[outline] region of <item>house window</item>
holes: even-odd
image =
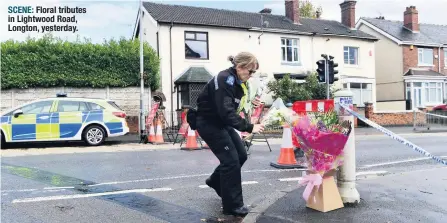
[[[447,69],[447,48],[444,48],[444,67],[446,67]]]
[[[358,65],[358,47],[353,47],[345,46],[344,49],[344,64],[354,65]]]
[[[282,58],[282,62],[289,63],[298,63],[300,62],[299,53],[299,40],[297,39],[281,38],[281,46]]]
[[[444,96],[443,103],[447,103],[447,83],[445,83],[444,86]],[[447,64],[446,65],[447,67]]]
[[[434,64],[433,59],[433,49],[425,48],[418,48],[418,65],[421,66],[431,66]]]
[[[185,58],[188,59],[209,59],[208,33],[204,32],[199,32],[185,31]]]
[[[353,103],[357,105],[359,107],[363,107],[365,102],[372,102],[372,84],[370,83],[350,83],[350,91],[354,94],[353,97]]]
[[[430,103],[441,103],[442,101],[442,83],[437,83],[431,82],[429,83],[424,83],[425,93],[425,102]]]

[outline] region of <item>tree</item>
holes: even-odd
[[[88,41],[82,42],[79,40],[72,42],[64,41],[51,35],[47,35],[39,39],[28,38],[26,41],[20,42],[12,40],[8,40],[1,43],[1,89],[41,87],[58,87],[62,86],[73,87],[91,87],[96,88],[138,86],[140,85],[140,77],[139,40],[129,40],[123,39],[106,41],[101,44],[95,44]],[[145,82],[146,86],[150,85],[151,89],[155,90],[159,88],[160,84],[159,71],[160,61],[155,50],[146,43],[144,45],[144,71],[146,75]]]
[[[317,7],[314,6],[310,1],[311,0],[302,0],[304,1],[300,1],[300,16],[306,18],[311,18],[315,19],[322,15],[323,11],[321,6]],[[319,16],[316,15],[319,14]]]
[[[307,72],[309,73],[305,80],[305,83],[298,83],[292,80],[289,75],[285,75],[282,79],[270,81],[267,85],[269,93],[273,91],[273,99],[281,98],[285,103],[298,101],[313,100],[319,100],[326,99],[326,84],[322,84],[318,82],[318,78],[316,73]],[[333,94],[337,91],[330,87],[330,98],[333,98]]]

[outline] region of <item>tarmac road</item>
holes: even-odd
[[[47,222],[181,222],[238,222],[242,220],[221,215],[220,200],[212,190],[204,185],[205,179],[217,165],[218,161],[209,150],[187,151],[176,149],[169,149],[169,145],[159,149],[151,149],[151,145],[144,145],[130,149],[128,143],[100,148],[92,152],[86,152],[89,148],[67,147],[60,150],[71,150],[68,153],[54,149],[40,155],[28,155],[25,151],[14,149],[2,153],[2,169],[1,208],[2,222]],[[358,136],[356,144],[358,180],[368,177],[412,170],[433,168],[439,165],[393,140],[383,136]],[[278,158],[280,145],[274,144],[271,153],[265,145],[256,145],[251,148],[251,154],[243,169],[243,186],[245,203],[254,208],[275,192],[297,188],[298,179],[302,174],[303,170],[281,170],[273,168],[268,164]],[[446,134],[423,134],[404,137],[435,155],[447,157]]]

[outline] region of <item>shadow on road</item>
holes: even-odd
[[[2,150],[7,149],[24,149],[22,150],[31,149],[43,149],[47,148],[68,147],[89,147],[85,142],[81,141],[56,141],[52,142],[24,142],[10,143],[6,145],[2,145]],[[130,134],[128,135],[110,138],[107,138],[102,146],[109,146],[126,143],[139,143],[139,136],[136,134]]]

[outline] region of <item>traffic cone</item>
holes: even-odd
[[[272,162],[269,164],[273,167],[281,169],[307,168],[304,166],[302,166],[298,164],[295,158],[294,149],[294,147],[292,141],[292,133],[291,129],[289,125],[284,125],[283,128],[282,145],[281,143],[280,155],[277,161],[278,162]]]
[[[157,120],[157,130],[155,136],[154,143],[157,144],[164,144],[164,140],[162,130],[162,126],[160,120]]]
[[[153,123],[150,127],[150,130],[149,137],[148,141],[152,143],[153,142],[155,141],[155,134],[154,127]]]
[[[199,147],[197,141],[197,135],[195,131],[193,131],[189,126],[188,130],[188,134],[187,139],[186,146],[181,148],[181,150],[196,150],[203,149]]]

